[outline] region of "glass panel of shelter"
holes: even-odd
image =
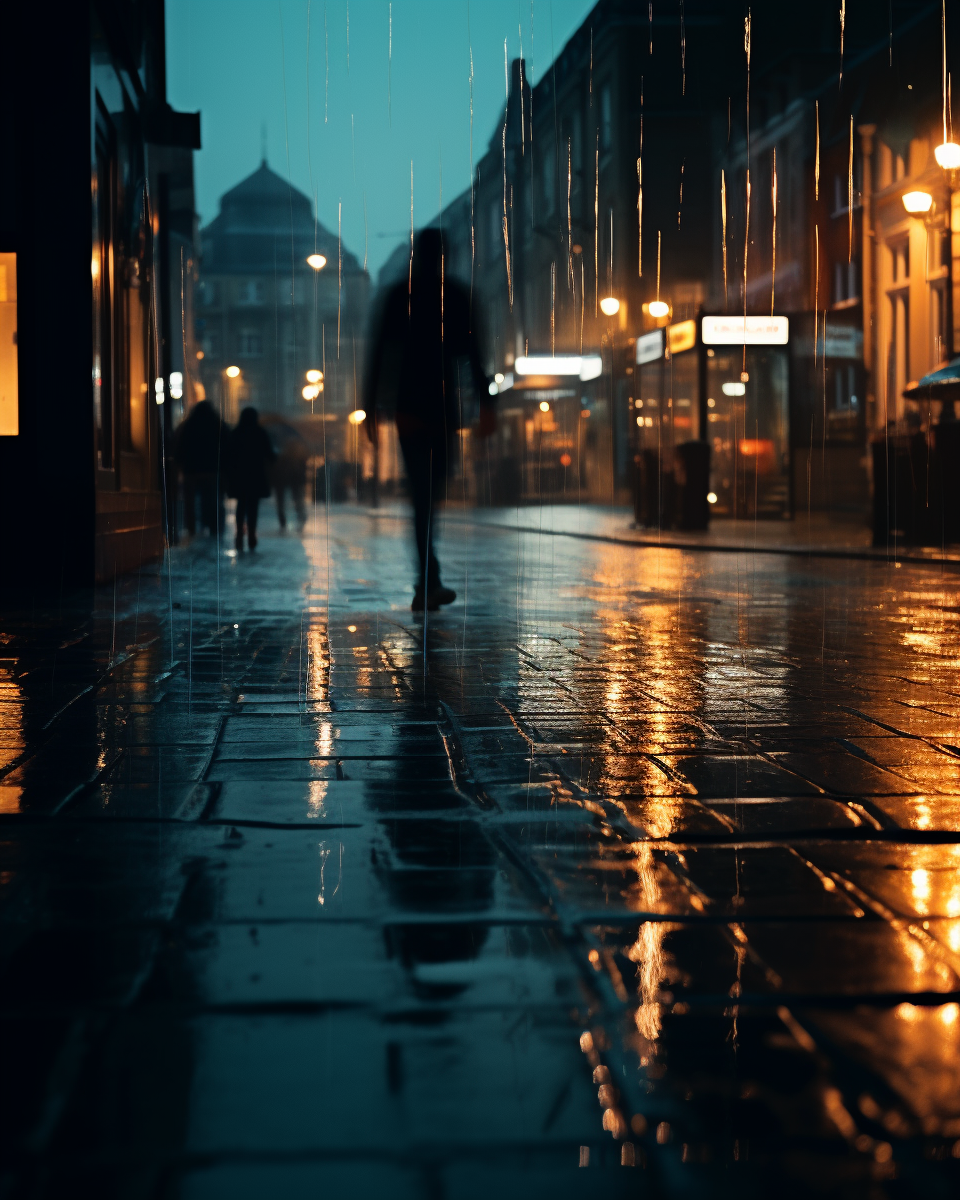
[[[758,345],[746,347],[746,357],[742,346],[717,347],[707,362],[707,416],[711,453],[711,491],[717,498],[711,509],[714,516],[784,518],[790,515],[788,415],[788,358],[784,347]]]

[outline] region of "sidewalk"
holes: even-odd
[[[949,546],[944,549],[910,546],[894,541],[887,547],[873,547],[871,531],[862,518],[822,514],[802,514],[789,521],[712,520],[709,530],[693,532],[637,528],[630,509],[612,506],[571,504],[465,509],[451,504],[445,511],[445,520],[453,523],[482,524],[529,532],[669,549],[704,550],[725,553],[785,554],[806,557],[876,560],[935,564],[960,563],[960,546]]]

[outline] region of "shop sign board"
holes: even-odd
[[[640,365],[654,361],[662,357],[664,352],[664,329],[657,329],[637,337],[636,345],[636,363]]]
[[[789,322],[786,316],[725,315],[721,316],[703,316],[702,321],[702,338],[705,345],[787,345],[789,334]]]
[[[667,329],[667,339],[671,356],[693,348],[696,344],[696,322],[691,319],[671,325]]]

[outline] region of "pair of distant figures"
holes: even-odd
[[[177,430],[174,458],[184,477],[185,525],[190,534],[196,533],[197,504],[199,500],[201,524],[218,534],[225,526],[222,500],[224,483],[228,496],[236,499],[236,548],[243,551],[245,534],[250,550],[256,549],[259,506],[261,499],[270,496],[271,481],[276,491],[280,527],[286,526],[285,491],[291,492],[300,527],[305,526],[306,514],[304,497],[307,455],[305,446],[289,444],[300,440],[292,428],[279,431],[280,450],[278,454],[254,407],[243,409],[237,427],[229,430],[209,401],[201,401]]]

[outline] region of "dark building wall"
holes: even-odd
[[[4,16],[7,45],[16,47],[0,80],[0,103],[9,136],[11,172],[5,181],[0,219],[0,249],[17,253],[19,434],[0,438],[0,551],[4,585],[24,588],[40,582],[86,583],[132,567],[162,552],[164,535],[161,503],[160,408],[155,402],[154,378],[169,376],[169,281],[158,270],[169,232],[158,201],[164,170],[151,162],[151,145],[187,147],[181,172],[193,177],[188,148],[198,143],[198,119],[169,111],[163,89],[163,6],[159,2],[118,5],[100,0],[55,8],[15,5]],[[96,303],[101,287],[111,303]],[[167,320],[158,342],[154,331]]]

